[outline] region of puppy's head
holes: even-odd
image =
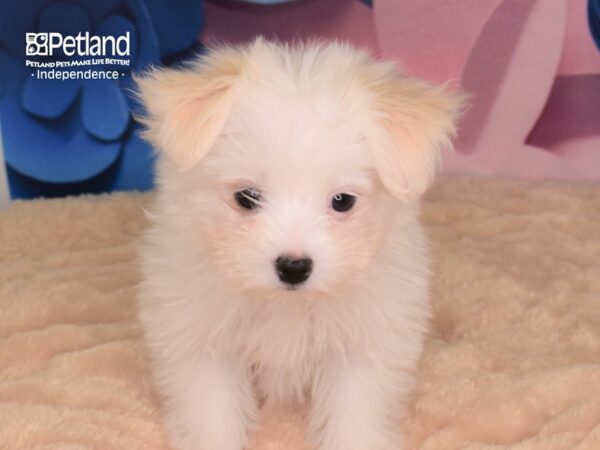
[[[441,148],[449,145],[461,99],[457,95],[402,76],[393,64],[373,61],[366,53],[339,43],[284,46],[259,39],[246,47],[218,49],[182,69],[156,69],[138,80],[140,96],[146,107],[146,137],[162,154],[158,184],[187,228],[185,234],[195,235],[218,273],[239,289],[278,292],[294,291],[330,293],[358,281],[382,246],[400,210],[409,210],[433,180]]]

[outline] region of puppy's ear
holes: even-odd
[[[136,78],[138,97],[144,105],[146,114],[139,119],[146,127],[143,136],[157,148],[167,154],[181,170],[186,170],[194,166],[212,147],[228,116],[233,99],[234,86],[243,68],[242,55],[233,49],[222,49],[217,52],[200,58],[188,66],[177,69],[168,69],[156,68]]]
[[[383,137],[374,147],[375,164],[383,183],[390,192],[397,197],[408,201],[417,199],[426,191],[433,181],[435,173],[441,162],[441,150],[446,147],[451,147],[451,141],[456,132],[456,121],[465,103],[465,95],[451,92],[442,86],[435,87],[420,81],[401,76],[394,69],[393,74],[375,85],[377,115],[383,126]]]

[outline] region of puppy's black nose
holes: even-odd
[[[285,283],[293,286],[302,283],[308,279],[312,270],[313,263],[310,258],[293,259],[287,256],[279,256],[275,262],[275,265],[279,279]]]

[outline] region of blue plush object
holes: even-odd
[[[145,0],[145,4],[151,12],[150,16],[157,34],[158,38],[161,55],[163,58],[171,55],[180,53],[186,50],[197,41],[199,32],[204,24],[204,19],[202,5],[202,0]]]
[[[180,53],[195,44],[202,21],[201,0],[178,0],[170,2],[155,0],[69,0],[29,0],[25,8],[22,2],[15,0],[3,0],[0,22],[0,109],[2,132],[12,198],[24,198],[106,191],[116,189],[149,189],[153,184],[153,154],[151,148],[138,137],[139,125],[132,119],[131,112],[139,107],[129,92],[133,87],[132,72],[141,71],[174,53]],[[25,38],[26,32],[59,32],[66,35],[89,32],[99,36],[117,36],[129,31],[131,39],[130,67],[95,65],[93,69],[108,69],[120,72],[118,80],[48,80],[34,76],[35,68],[26,67]],[[82,57],[59,54],[49,57],[37,57],[36,61],[74,60]],[[88,70],[91,66],[83,66],[71,70]]]
[[[594,40],[599,50],[600,48],[600,0],[588,0],[588,21],[591,33]]]

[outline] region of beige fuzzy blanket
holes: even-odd
[[[409,418],[402,424],[408,435],[409,449],[432,450],[600,450],[600,185],[533,184],[513,181],[470,178],[444,178],[429,193],[422,212],[431,236],[436,264],[433,296],[436,318],[420,367]],[[149,196],[137,194],[117,194],[46,201],[18,202],[0,216],[0,449],[166,449],[134,307],[136,239],[145,222],[141,207]],[[293,407],[268,406],[250,446],[253,450],[302,450],[302,412]]]

